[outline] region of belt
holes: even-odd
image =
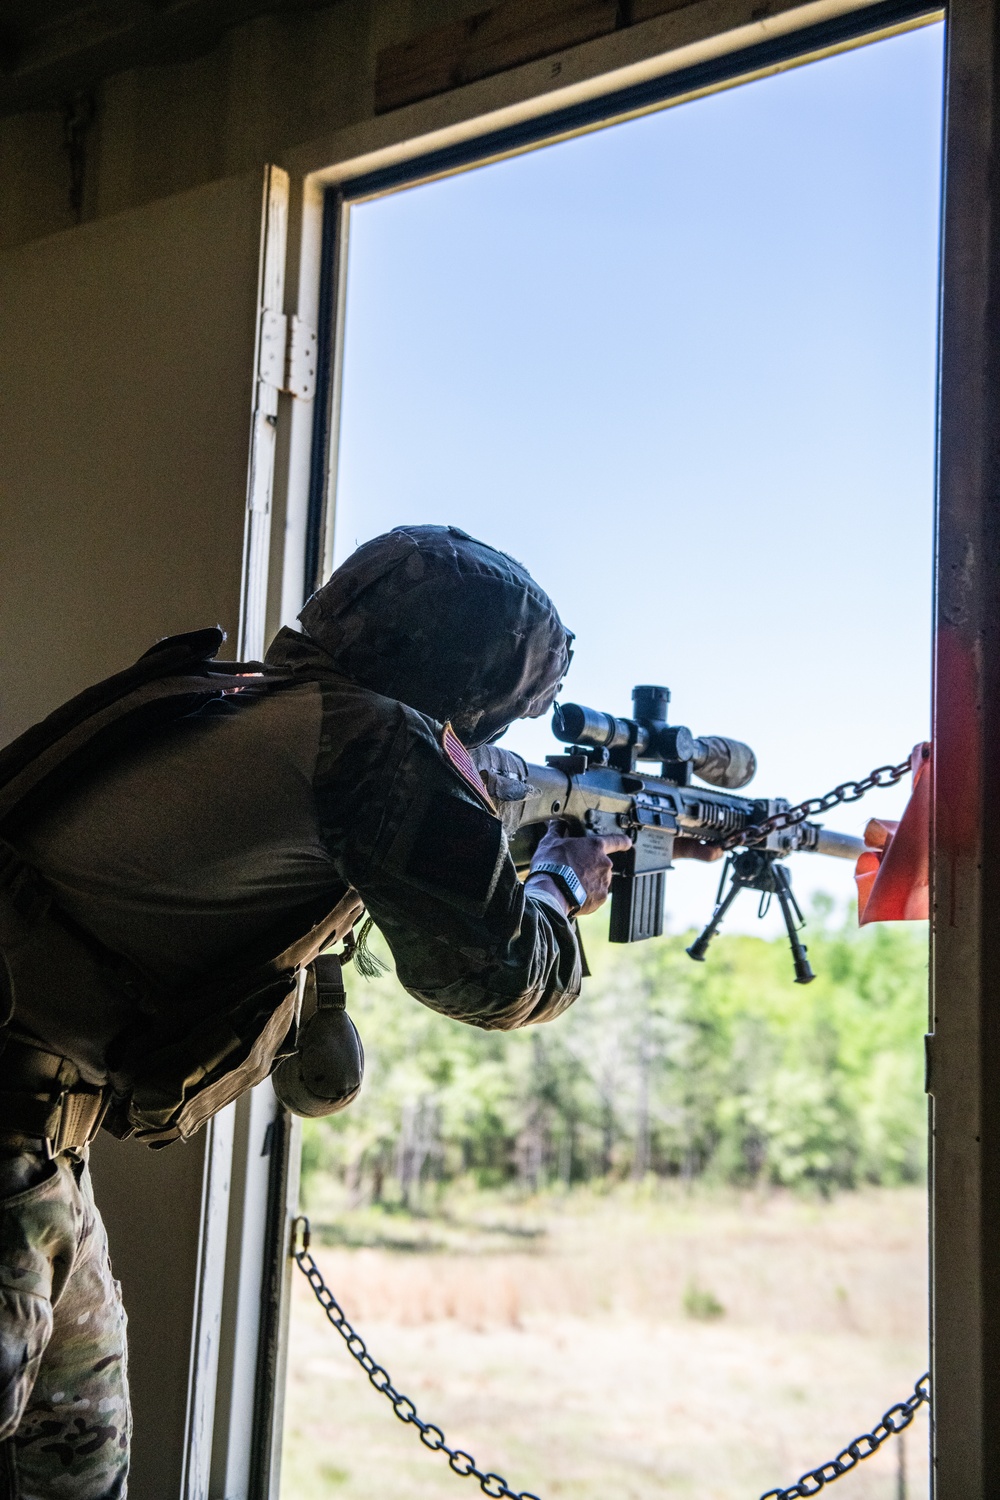
[[[69,1059],[48,1050],[42,1045],[8,1034],[0,1054],[0,1136],[19,1143],[25,1138],[42,1141],[46,1156],[82,1151],[96,1135],[110,1101],[110,1089],[83,1082],[75,1064]]]

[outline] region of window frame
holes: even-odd
[[[291,154],[287,163],[299,188],[290,273],[292,308],[320,331],[316,403],[284,478],[291,544],[285,551],[281,616],[287,623],[331,566],[339,434],[348,235],[353,204],[553,143],[944,19],[947,23],[943,170],[933,692],[935,742],[928,1085],[930,1097],[930,1333],[935,1406],[932,1423],[932,1492],[940,1500],[969,1500],[988,1495],[1000,1452],[1000,1425],[989,1419],[1000,1397],[1000,1215],[1000,1096],[994,1104],[987,1084],[1000,1066],[1000,1038],[990,977],[1000,946],[988,920],[995,886],[1000,897],[1000,815],[987,771],[1000,728],[1000,630],[990,622],[995,577],[1000,577],[1000,527],[992,522],[991,497],[1000,487],[1000,341],[989,316],[1000,303],[1000,227],[993,224],[999,198],[1000,86],[992,54],[1000,0],[953,0],[949,7],[912,0],[883,0],[875,5],[809,4],[782,11],[778,30],[742,0],[703,1],[638,28],[624,62],[620,35],[385,115]],[[271,1286],[284,1288],[272,1322],[271,1385],[258,1389],[258,1423],[270,1432],[268,1478],[256,1493],[277,1500],[280,1417],[298,1134],[292,1126],[274,1164],[285,1186],[276,1196],[270,1236]],[[967,669],[960,724],[954,718],[953,667],[957,637]],[[562,90],[551,81],[564,66],[573,83]],[[966,831],[956,847],[955,822]]]

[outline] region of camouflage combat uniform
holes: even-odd
[[[21,1152],[19,1160],[0,1161],[0,1183],[14,1175],[28,1176],[31,1185],[0,1201],[0,1356],[4,1386],[0,1399],[0,1421],[13,1435],[0,1446],[0,1494],[7,1500],[114,1500],[125,1496],[130,1423],[126,1363],[125,1316],[118,1284],[112,1276],[103,1224],[95,1206],[87,1166],[62,1155],[53,1161]]]
[[[540,714],[551,702],[569,661],[569,637],[549,600],[515,562],[450,528],[403,528],[360,549],[305,606],[302,633],[284,629],[267,655],[275,687],[248,701],[220,699],[92,765],[10,839],[18,857],[40,877],[63,918],[123,961],[148,989],[156,1005],[139,1006],[120,988],[104,1004],[83,1003],[68,985],[24,984],[14,997],[13,1032],[71,1061],[85,1087],[113,1090],[124,1109],[151,1037],[149,1011],[156,1011],[156,1045],[201,1035],[205,977],[238,960],[264,960],[297,940],[354,891],[385,935],[402,986],[436,1011],[484,1028],[508,1029],[552,1018],[576,999],[582,977],[575,927],[554,902],[526,894],[507,851],[503,827],[485,791],[446,750],[446,719],[470,746],[487,742],[515,718]],[[0,1266],[6,1340],[21,1338],[22,1360],[0,1407],[0,1475],[6,1462],[11,1500],[113,1500],[125,1494],[128,1430],[122,1310],[85,1168],[61,1155],[40,1182],[4,1200]],[[262,1077],[274,1063],[285,1022],[259,1062]],[[17,1392],[32,1394],[22,1417]]]

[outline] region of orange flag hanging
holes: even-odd
[[[931,745],[924,743],[914,747],[911,759],[913,778],[911,796],[900,821],[871,819],[865,829],[866,850],[858,859],[855,874],[858,896],[859,925],[879,921],[927,919],[929,912],[929,846]]]

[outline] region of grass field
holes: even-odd
[[[319,1191],[309,1209],[328,1243],[314,1253],[337,1296],[395,1382],[449,1438],[520,1491],[567,1500],[657,1500],[661,1497],[749,1500],[793,1480],[874,1423],[926,1368],[925,1194],[919,1188],[873,1189],[815,1201],[780,1192],[752,1194],[659,1186],[548,1196],[519,1203],[481,1196],[450,1198],[447,1212],[426,1216],[342,1212]],[[475,1481],[457,1478],[396,1419],[329,1327],[302,1277],[296,1276],[286,1417],[284,1500],[353,1500],[373,1496],[420,1500],[479,1495]],[[851,1500],[926,1500],[927,1417],[922,1411],[906,1434],[902,1484],[898,1439],[837,1484],[835,1494]]]

